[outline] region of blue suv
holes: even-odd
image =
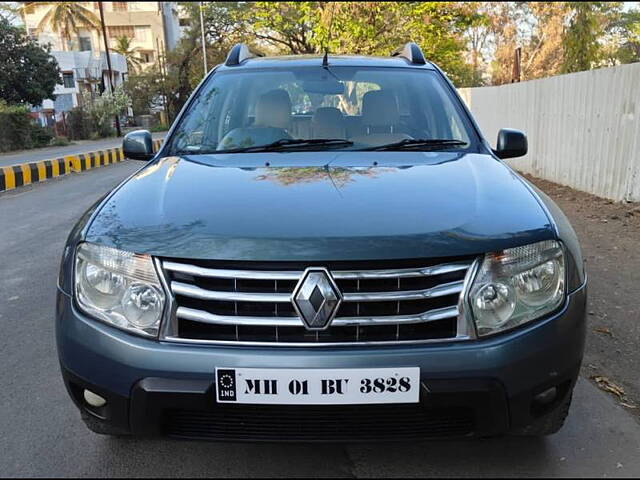
[[[417,45],[409,43],[389,57],[332,56],[256,57],[241,43],[198,86],[176,120],[158,153],[154,154],[149,131],[132,132],[123,140],[126,157],[148,162],[89,209],[70,233],[60,266],[56,316],[57,345],[64,382],[89,429],[104,434],[166,435],[189,439],[268,441],[370,441],[512,434],[547,435],[562,428],[584,352],[586,277],[578,240],[566,217],[546,195],[513,171],[502,159],[525,155],[528,143],[522,131],[502,129],[492,150],[442,70],[426,60]]]

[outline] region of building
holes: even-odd
[[[118,37],[125,36],[131,39],[131,46],[142,61],[142,68],[147,68],[157,62],[160,55],[164,55],[165,51],[174,49],[180,37],[182,31],[180,27],[179,10],[176,2],[102,2],[109,45],[114,48]],[[51,7],[51,2],[33,3],[25,11],[23,19],[28,33],[37,37],[40,43],[51,43],[53,51],[99,51],[104,50],[102,34],[101,30],[81,29],[67,41],[53,31],[50,26],[39,28],[40,22]],[[99,2],[79,2],[99,18]]]
[[[43,126],[51,126],[57,121],[61,121],[64,113],[75,107],[81,102],[81,91],[90,94],[100,93],[109,89],[108,66],[105,52],[79,51],[52,51],[51,54],[57,59],[62,75],[62,84],[57,85],[54,91],[54,99],[46,99],[41,106],[32,110],[35,116]],[[122,55],[110,53],[114,87],[122,84],[127,74],[127,64],[125,59]]]
[[[41,21],[52,7],[52,2],[32,2],[24,10],[23,21],[29,35],[36,37],[41,44],[50,44],[52,48],[51,53],[58,61],[62,74],[63,83],[55,88],[55,99],[45,100],[42,106],[34,109],[34,114],[43,125],[51,125],[62,118],[62,112],[68,111],[79,104],[81,90],[100,93],[109,88],[108,70],[104,48],[103,34],[101,29],[81,28],[67,39],[55,32],[49,24],[40,26]],[[124,36],[131,40],[131,48],[141,61],[140,68],[144,70],[153,66],[166,51],[174,49],[183,32],[179,19],[185,15],[175,2],[102,2],[108,42],[110,49],[116,46],[117,38]],[[126,78],[128,71],[126,61],[124,57],[111,51],[110,55],[112,66],[114,86],[120,85]],[[96,16],[100,19],[99,2],[79,2]]]

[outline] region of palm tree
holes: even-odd
[[[128,68],[130,71],[135,73],[142,65],[142,60],[135,54],[139,51],[139,47],[132,47],[132,38],[122,35],[124,36],[117,37],[115,47],[111,47],[113,51],[121,55],[125,58]]]
[[[63,50],[67,50],[67,45],[71,38],[72,34],[77,33],[80,28],[97,29],[100,25],[100,21],[92,11],[78,2],[24,2],[22,8],[25,10],[31,6],[36,5],[45,5],[49,8],[46,14],[42,18],[38,25],[38,29],[42,30],[49,24],[53,32],[58,33],[62,40],[63,46]]]

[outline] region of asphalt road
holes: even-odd
[[[54,335],[54,311],[55,285],[60,254],[68,232],[81,213],[103,193],[142,165],[131,161],[60,178],[0,195],[0,356],[0,476],[211,476],[218,477],[285,476],[289,477],[314,476],[365,477],[376,476],[586,476],[640,476],[640,424],[611,398],[582,379],[574,395],[574,403],[566,426],[559,434],[544,439],[526,438],[344,446],[233,444],[186,442],[163,439],[116,439],[94,435],[85,428],[66,393],[59,374]]]
[[[0,154],[0,167],[17,164],[57,158],[67,155],[73,155],[98,150],[118,147],[122,145],[122,138],[118,137],[96,140],[86,140],[74,141],[72,145],[60,147],[50,147],[18,151],[4,154]],[[154,139],[163,138],[167,132],[152,133]]]

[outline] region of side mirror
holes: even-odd
[[[123,152],[125,158],[148,161],[154,157],[152,138],[151,133],[146,130],[136,130],[125,135],[123,142]]]
[[[493,151],[498,157],[502,159],[518,157],[525,155],[528,149],[527,137],[523,132],[518,130],[505,128],[499,131],[497,141],[497,148]]]

